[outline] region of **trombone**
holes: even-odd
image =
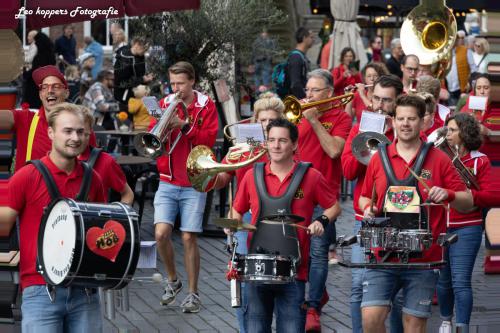
[[[303,104],[294,96],[290,95],[286,97],[283,101],[285,108],[285,118],[297,125],[302,118],[304,111],[311,108],[323,105],[323,108],[319,108],[318,112],[322,113],[334,108],[338,108],[347,104],[354,98],[354,93],[347,93],[345,94],[314,102],[304,103]]]

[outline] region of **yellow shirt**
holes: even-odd
[[[134,129],[147,129],[149,125],[150,121],[150,116],[148,112],[141,99],[135,98],[130,98],[128,102],[128,112],[133,115],[133,119]]]

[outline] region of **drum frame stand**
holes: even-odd
[[[233,308],[237,308],[241,307],[241,281],[236,278],[230,278],[230,287],[231,305]],[[232,273],[234,266],[236,254],[236,250],[238,245],[237,239],[231,234],[227,236],[228,244],[226,248],[230,252],[231,256],[229,270],[230,274]]]

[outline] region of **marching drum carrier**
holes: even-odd
[[[49,285],[90,287],[102,287],[115,290],[123,288],[132,280],[138,262],[140,249],[140,239],[137,213],[129,206],[119,203],[104,204],[80,202],[70,199],[60,199],[52,203],[47,209],[43,217],[38,238],[37,269]]]

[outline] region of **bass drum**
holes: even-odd
[[[130,207],[120,203],[104,204],[77,202],[71,199],[62,199],[52,203],[46,210],[40,226],[38,240],[37,269],[44,278],[48,284],[61,286],[99,287],[110,289],[120,289],[126,286],[131,279],[136,269],[140,251],[140,240],[138,220],[138,214]]]

